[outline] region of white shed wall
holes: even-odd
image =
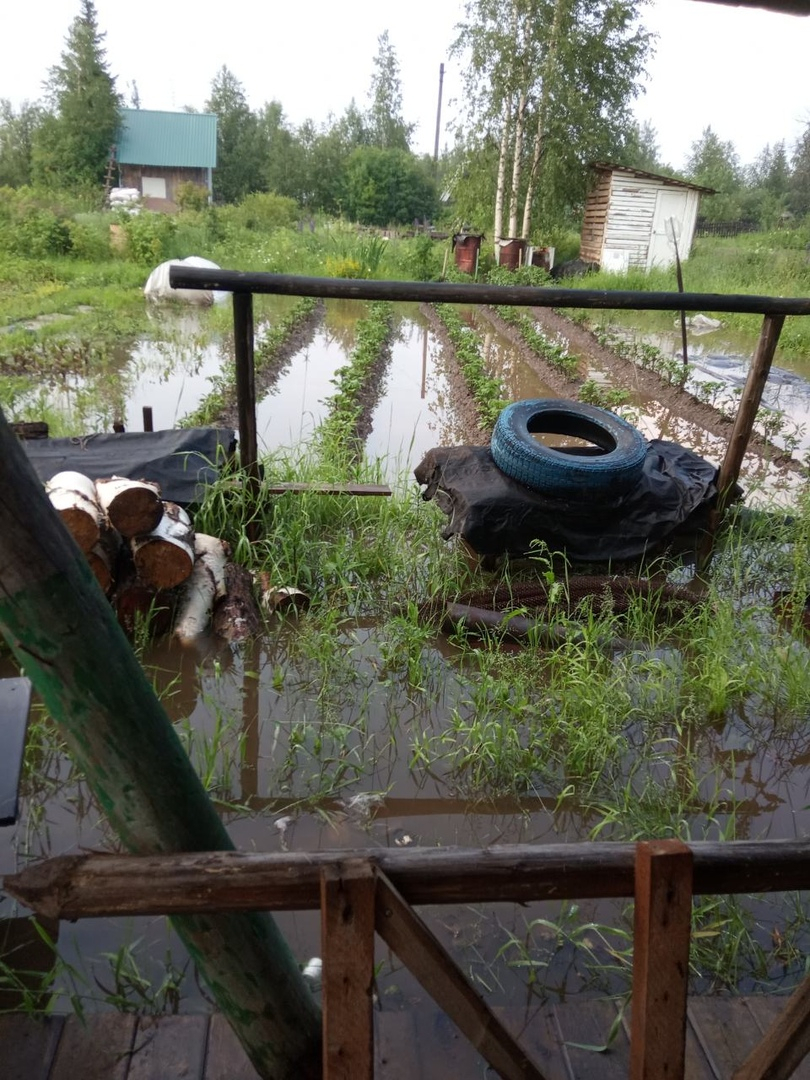
[[[683,188],[675,188],[665,183],[617,172],[613,173],[602,254],[602,260],[606,251],[622,252],[630,267],[648,268],[650,264],[650,251],[658,196],[661,191],[681,191],[685,197],[685,214],[680,226],[679,255],[683,261],[687,258],[691,248],[699,205],[699,192]],[[674,264],[674,247],[667,265]],[[657,259],[657,265],[663,264]]]

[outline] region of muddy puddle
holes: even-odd
[[[340,628],[331,657],[306,655],[300,626],[293,620],[273,625],[255,646],[183,653],[157,644],[144,655],[169,714],[219,805],[234,842],[244,850],[265,851],[545,843],[587,839],[598,821],[564,793],[564,782],[521,799],[471,800],[463,774],[420,767],[415,748],[423,735],[440,732],[454,712],[463,716],[473,710],[467,682],[446,639],[437,639],[423,657],[425,687],[416,695],[388,656],[375,624],[347,623]],[[543,962],[537,973],[554,999],[625,988],[626,972],[615,955],[627,942],[594,930],[587,945],[597,964],[584,967],[574,928],[589,922],[631,929],[623,905],[604,903],[438,907],[424,913],[433,929],[493,1004],[542,999],[527,987],[527,964]],[[779,732],[748,704],[723,722],[683,736],[698,744],[706,779],[706,814],[695,813],[695,835],[721,833],[730,819],[722,807],[734,805],[737,839],[802,837],[810,795],[810,732]],[[398,309],[390,362],[372,418],[367,454],[382,461],[387,479],[407,478],[429,448],[460,441],[442,344],[416,307]],[[92,420],[122,409],[129,429],[140,429],[143,406],[153,408],[155,427],[172,427],[201,400],[229,354],[228,336],[211,342],[192,323],[174,329],[165,343],[139,341],[120,359],[114,393],[97,412],[76,407],[98,384],[79,380],[60,392],[72,395],[71,422],[92,430]],[[181,1011],[193,1011],[207,1004],[180,944],[163,918],[85,921],[61,926],[59,946],[68,969],[59,985],[77,983],[89,1009],[110,1005],[111,955],[131,945],[141,973],[158,987],[170,968],[180,987]],[[359,305],[329,303],[322,323],[257,406],[259,445],[268,450],[306,442],[328,408],[334,375],[352,349]],[[110,842],[82,783],[72,780],[66,759],[56,756],[41,759],[26,787],[21,821],[1,837],[0,874],[11,872],[33,858],[107,846]],[[481,325],[486,362],[513,399],[550,396],[550,390],[505,337]],[[639,425],[647,435],[680,441],[711,460],[721,459],[724,442],[652,400],[638,399]],[[428,1001],[399,962],[382,950],[378,989],[384,1008],[410,1007]],[[741,354],[727,353],[696,339],[690,359],[707,377],[731,387],[747,365]],[[282,914],[278,920],[300,962],[319,954],[319,915],[309,912]],[[810,386],[798,370],[772,388],[796,419],[807,422]],[[753,902],[754,918],[772,922],[771,903]],[[60,408],[60,394],[38,388],[51,409]],[[0,916],[17,913],[10,899],[0,899]],[[647,735],[641,724],[629,737],[641,744]],[[709,803],[709,788],[722,793],[721,804]],[[771,496],[774,488],[766,472],[761,482]],[[0,676],[14,670],[0,659]]]

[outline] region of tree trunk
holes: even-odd
[[[114,586],[119,552],[121,548],[121,536],[108,525],[101,529],[99,539],[90,551],[86,553],[88,563],[95,577],[105,594],[109,595]]]
[[[513,160],[510,200],[509,238],[517,238],[517,223],[523,147],[525,113],[527,102],[527,96],[525,91],[521,91],[515,122]]]
[[[123,536],[129,538],[150,533],[157,527],[163,514],[163,505],[160,495],[160,490],[158,484],[142,481],[135,481],[119,477],[97,480],[95,485],[99,504],[108,516],[111,525]]]
[[[191,644],[204,632],[209,623],[215,599],[224,596],[226,591],[225,576],[226,562],[231,549],[225,541],[199,533],[195,538],[194,548],[196,557],[192,573],[187,582],[174,630],[174,635],[182,644]]]
[[[57,474],[47,482],[46,489],[51,503],[58,513],[69,532],[83,552],[89,552],[98,541],[104,517],[103,513],[98,503],[94,482],[79,472],[66,471]]]
[[[195,559],[193,527],[186,511],[176,504],[165,501],[163,514],[156,528],[148,535],[132,538],[131,543],[132,553],[137,574],[144,583],[158,589],[170,589],[186,581],[192,573]]]
[[[557,0],[544,68],[540,101],[538,108],[538,123],[534,141],[531,168],[529,175],[525,199],[521,237],[528,240],[531,227],[534,194],[540,176],[546,136],[546,122],[551,92],[554,86],[563,20],[569,0]]]
[[[495,203],[494,226],[494,240],[496,261],[498,254],[498,242],[501,238],[503,233],[503,218],[506,176],[506,168],[508,152],[510,123],[511,119],[511,106],[508,98],[504,106],[503,130],[500,144]]]
[[[225,568],[225,594],[216,604],[213,615],[212,628],[216,635],[230,642],[241,641],[255,636],[261,628],[261,616],[254,596],[252,577],[245,568],[229,562]]]
[[[37,690],[110,823],[130,852],[138,854],[230,850],[233,846],[178,737],[81,554],[67,538],[28,459],[0,413],[0,631]],[[173,922],[218,1004],[231,1023],[264,1080],[317,1080],[321,1075],[320,1012],[276,924],[268,914],[220,915],[204,913],[177,917]]]

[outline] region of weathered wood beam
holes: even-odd
[[[498,305],[608,309],[736,312],[778,315],[810,315],[810,299],[738,294],[656,292],[516,286],[497,286],[435,282],[405,282],[341,279],[195,268],[176,265],[170,268],[170,284],[176,288],[213,289],[238,293],[276,294],[346,299],[407,301],[435,303],[464,303]]]
[[[5,891],[38,912],[65,919],[114,915],[247,910],[316,910],[320,904],[320,875],[322,867],[354,858],[369,858],[411,904],[440,904],[505,901],[521,903],[546,899],[633,897],[635,881],[635,846],[629,843],[592,842],[568,844],[495,846],[483,850],[447,847],[266,854],[216,851],[139,857],[85,854],[55,857],[3,878]],[[694,861],[693,892],[702,896],[810,889],[810,863],[804,841],[770,841],[700,842],[689,845]]]
[[[323,1036],[323,1080],[373,1080],[374,1068],[372,998],[374,979],[375,872],[369,860],[358,859],[336,866],[324,866],[321,871],[321,948],[323,964],[322,984]]]
[[[376,897],[376,929],[388,946],[396,953],[427,992],[503,1080],[544,1080],[543,1076],[516,1041],[470,984],[445,950],[384,874],[378,874]]]
[[[784,321],[784,316],[765,316],[743,391],[727,449],[718,477],[718,512],[723,512],[731,490],[738,480],[743,459],[748,447],[765,386],[768,378]]]
[[[0,631],[45,704],[110,823],[128,849],[135,854],[228,849],[233,845],[189,760],[173,726],[162,707],[78,547],[62,525],[24,451],[0,411]],[[178,932],[261,1075],[274,1080],[321,1076],[320,1011],[274,921],[264,913],[220,915],[202,911],[175,921]]]
[[[807,977],[794,992],[781,1013],[774,1021],[762,1039],[743,1064],[734,1074],[733,1080],[789,1080],[810,1050],[810,977]]]
[[[692,851],[680,840],[659,840],[638,843],[636,858],[631,1046],[629,1080],[684,1080],[689,959],[692,906]]]

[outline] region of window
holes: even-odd
[[[163,199],[167,199],[166,178],[142,176],[142,193],[143,197],[150,197]]]

